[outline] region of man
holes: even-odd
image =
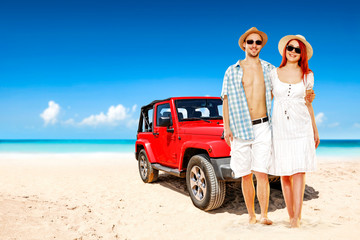
[[[249,224],[256,224],[256,218],[254,206],[255,191],[253,181],[253,172],[257,180],[257,195],[261,210],[261,216],[260,223],[271,226],[272,222],[267,215],[269,199],[269,185],[267,173],[270,162],[271,150],[271,137],[270,120],[271,102],[272,98],[271,93],[271,82],[268,74],[275,67],[269,63],[259,59],[259,54],[262,48],[267,43],[267,35],[253,27],[244,33],[239,40],[239,45],[241,49],[245,51],[246,57],[228,68],[225,74],[221,96],[223,100],[224,136],[227,143],[231,148],[231,161],[230,165],[235,178],[242,177],[242,190],[249,217]]]

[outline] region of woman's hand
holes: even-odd
[[[316,150],[319,145],[320,143],[319,133],[318,135],[318,131],[317,128],[314,132],[314,136],[315,146]]]

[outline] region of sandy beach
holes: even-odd
[[[157,182],[150,184],[143,183],[140,178],[134,154],[18,154],[2,153],[0,157],[0,240],[61,239],[160,239],[267,239],[357,239],[360,232],[360,158],[319,158],[318,171],[307,175],[302,225],[301,229],[289,229],[288,217],[281,191],[278,185],[272,185],[269,210],[269,216],[274,222],[273,226],[248,225],[248,218],[239,183],[227,184],[226,198],[222,207],[213,211],[205,212],[194,207],[187,193],[185,179],[180,179],[167,174],[161,174]],[[259,207],[257,202],[256,209],[259,214]]]

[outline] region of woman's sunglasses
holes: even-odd
[[[301,49],[296,47],[294,47],[290,45],[286,46],[286,49],[290,52],[292,52],[295,48],[295,52],[298,54],[302,53],[301,52]]]
[[[247,40],[246,43],[250,45],[252,45],[254,42],[254,40]],[[262,45],[262,41],[261,40],[257,40],[255,41],[256,45]]]

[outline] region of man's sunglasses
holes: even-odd
[[[290,45],[289,45],[285,48],[290,52],[292,52],[295,48],[295,52],[298,54],[302,53],[301,52],[301,49],[296,47],[294,47]]]
[[[254,40],[247,40],[246,43],[250,45],[252,45],[254,42]],[[262,45],[262,41],[261,40],[257,40],[255,41],[256,45]]]

